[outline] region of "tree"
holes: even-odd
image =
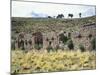
[[[72,18],[73,16],[73,14],[67,14],[69,15],[67,16]]]
[[[65,16],[62,14],[57,14],[59,15],[55,18],[63,18]]]
[[[61,18],[63,18],[65,16],[62,14],[60,14]]]
[[[48,16],[48,18],[53,18],[50,16]]]
[[[79,17],[81,18],[82,13],[79,13]]]

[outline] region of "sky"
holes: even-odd
[[[68,18],[68,14],[71,13],[75,16],[72,18],[79,18],[79,13],[82,13],[82,17],[87,17],[92,16],[96,14],[95,11],[95,6],[91,5],[93,6],[78,5],[69,5],[65,4],[67,5],[57,4],[42,3],[27,2],[24,2],[12,1],[12,17],[42,17],[53,16],[51,17],[56,16],[59,14],[64,14],[64,17],[67,18]]]

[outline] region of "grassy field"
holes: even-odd
[[[48,72],[61,71],[65,71],[80,70],[84,70],[95,69],[96,67],[96,55],[95,51],[91,51],[90,53],[89,51],[83,52],[78,51],[80,50],[74,51],[70,51],[66,50],[66,51],[59,50],[56,52],[49,52],[49,53],[45,50],[38,51],[34,50],[32,50],[26,53],[25,51],[19,50],[15,50],[13,51],[12,52],[12,56],[11,65],[12,73],[29,73],[44,72]]]

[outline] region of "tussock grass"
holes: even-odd
[[[18,50],[14,50],[16,51],[12,51],[12,59],[11,63],[12,73],[29,73],[42,72],[46,72],[61,71],[67,71],[76,70],[80,70],[95,69],[96,67],[96,55],[95,51],[91,51],[90,53],[90,51],[82,52],[79,50],[74,51],[64,50],[66,51],[58,50],[57,52],[52,51],[48,53],[46,50],[36,51],[38,50],[34,50],[28,51],[26,54],[24,51]]]

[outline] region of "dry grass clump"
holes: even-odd
[[[67,71],[76,70],[91,69],[95,69],[96,67],[96,56],[95,52],[91,51],[90,53],[90,51],[82,52],[78,50],[76,51],[68,51],[70,50],[65,51],[59,50],[56,52],[52,52],[52,51],[48,53],[46,50],[39,51],[33,50],[30,51],[26,53],[24,51],[18,50],[14,50],[16,51],[12,51],[12,59],[11,63],[12,73],[28,73],[43,72],[61,71]]]

